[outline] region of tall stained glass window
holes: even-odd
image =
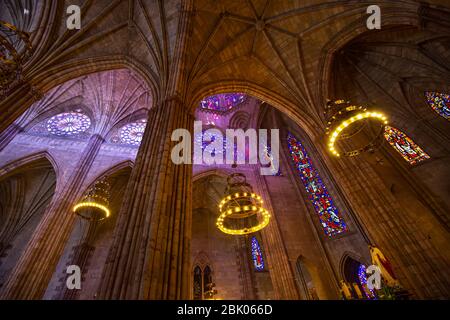
[[[91,126],[91,122],[90,118],[86,115],[82,113],[74,112],[67,112],[58,114],[50,118],[47,122],[47,130],[51,133],[58,136],[70,136],[78,134],[86,131]]]
[[[434,92],[425,92],[425,95],[428,103],[431,107],[432,109],[436,111],[439,115],[448,120],[450,120],[450,96],[449,94]]]
[[[196,266],[194,270],[193,292],[194,300],[202,300],[203,291],[202,286],[202,271],[200,267],[198,266]]]
[[[256,271],[260,271],[264,270],[264,262],[261,248],[257,239],[254,235],[251,239],[251,250],[252,258],[254,265]]]
[[[292,159],[299,173],[301,179],[317,214],[318,214],[320,221],[326,235],[330,237],[345,232],[347,227],[337,208],[335,206],[332,199],[325,186],[318,172],[313,165],[311,160],[302,143],[298,140],[290,133],[288,133],[287,142]]]
[[[228,93],[226,94],[221,94],[210,96],[204,99],[200,103],[200,108],[215,111],[224,112],[229,110],[241,103],[244,102],[246,96],[242,93]]]
[[[397,129],[389,126],[385,126],[384,137],[394,149],[402,155],[402,157],[412,165],[414,165],[420,162],[430,158],[430,156],[426,153],[404,133]]]

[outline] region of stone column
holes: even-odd
[[[92,164],[104,140],[100,135],[93,135],[90,139],[72,173],[65,184],[55,194],[49,207],[21,258],[9,277],[0,296],[1,299],[39,299],[43,296],[72,230],[76,215],[72,213],[72,207],[81,195],[83,190],[81,188]]]
[[[192,209],[192,165],[175,165],[171,159],[171,149],[177,142],[171,142],[172,131],[182,127],[192,133],[194,118],[178,98],[170,98],[150,111],[147,127],[128,186],[128,190],[121,210],[114,240],[103,275],[99,299],[189,299],[190,252]]]
[[[97,233],[98,228],[102,222],[94,221],[90,221],[82,220],[83,226],[82,232],[81,243],[77,245],[72,248],[73,252],[70,260],[67,262],[66,267],[70,265],[75,265],[79,266],[81,271],[82,277],[82,281],[85,281],[84,277],[86,273],[89,262],[96,248],[93,246]],[[62,300],[73,300],[77,299],[80,292],[80,290],[73,290],[69,289],[65,286],[68,276],[64,269],[62,279],[63,288],[61,290],[53,299]],[[82,219],[80,216],[76,219]]]
[[[240,279],[242,283],[242,300],[256,300],[255,286],[253,272],[250,261],[249,256],[250,249],[248,245],[249,240],[248,236],[237,236],[236,239],[236,251],[238,263],[240,270],[241,275]]]
[[[450,293],[448,265],[443,255],[434,248],[429,239],[421,230],[421,226],[408,215],[410,214],[400,207],[395,198],[384,185],[380,178],[367,162],[358,158],[352,159],[346,158],[338,162],[341,185],[347,192],[357,213],[360,220],[375,243],[391,261],[401,284],[417,298],[425,298],[429,299],[448,298]]]
[[[265,250],[268,261],[271,279],[277,299],[288,300],[298,300],[300,298],[295,280],[295,275],[292,269],[278,224],[276,217],[270,201],[270,196],[268,192],[265,178],[259,174],[259,168],[254,175],[256,181],[255,185],[264,200],[264,206],[268,209],[271,214],[270,224],[261,231],[266,250]]]

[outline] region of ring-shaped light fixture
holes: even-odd
[[[331,117],[328,123],[327,134],[329,137],[327,143],[330,152],[334,155],[339,157],[342,155],[337,149],[335,145],[337,140],[348,139],[355,134],[346,135],[342,132],[351,126],[355,123],[367,119],[373,119],[381,122],[380,130],[370,143],[363,147],[358,149],[344,152],[342,154],[346,156],[355,156],[366,151],[372,150],[379,145],[380,138],[384,132],[384,128],[388,123],[387,118],[383,113],[379,112],[369,111],[361,106],[359,107],[351,105],[343,100],[339,100],[329,103],[330,109],[335,108],[334,113]],[[357,130],[359,132],[361,128]],[[340,122],[336,124],[339,120]]]
[[[92,202],[83,202],[79,203],[73,207],[73,212],[79,215],[83,218],[89,220],[93,220],[91,216],[84,215],[81,209],[89,209],[98,210],[103,213],[103,217],[96,219],[96,221],[100,221],[110,216],[110,210],[105,206],[95,202],[90,201]]]
[[[263,201],[260,196],[254,193],[244,192],[238,192],[234,194],[226,196],[219,204],[220,214],[217,219],[216,224],[217,226],[222,232],[233,235],[244,235],[256,232],[267,226],[270,220],[270,214],[263,206]],[[236,229],[227,228],[224,225],[225,220],[235,218],[252,216],[252,214],[263,218],[258,224],[248,228]],[[248,205],[240,205],[240,203],[248,203]]]

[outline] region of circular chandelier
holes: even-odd
[[[328,138],[328,147],[330,152],[336,156],[341,156],[341,154],[349,157],[356,156],[364,152],[373,151],[381,145],[382,140],[381,138],[383,134],[385,125],[388,124],[387,118],[383,113],[371,111],[364,107],[352,105],[349,101],[339,100],[328,102],[326,112],[328,120],[326,131]],[[367,123],[365,121],[370,119],[375,120],[381,123],[380,127],[378,131],[369,143],[359,148],[340,152],[336,146],[336,142],[350,139],[363,130]]]
[[[260,196],[253,192],[251,185],[247,183],[245,175],[241,173],[233,173],[227,179],[226,195],[219,204],[219,215],[216,222],[217,227],[224,233],[234,235],[244,235],[256,232],[266,227],[270,220],[270,214],[263,206],[263,201]]]
[[[110,216],[110,211],[108,207],[109,203],[110,193],[109,194],[110,186],[105,178],[96,182],[87,192],[81,201],[73,207],[73,212],[80,216],[82,218],[91,221],[101,221]]]
[[[20,80],[22,73],[23,66],[27,60],[31,57],[32,51],[32,47],[29,33],[20,30],[12,24],[4,21],[0,21],[0,94],[1,96],[5,95],[14,83]]]

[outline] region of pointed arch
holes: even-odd
[[[7,281],[27,247],[30,241],[38,228],[39,223],[44,219],[47,209],[54,196],[56,188],[56,175],[54,162],[48,153],[42,152],[13,161],[0,169],[0,288]]]
[[[92,179],[86,189],[88,189],[94,185],[96,181],[106,177],[110,177],[114,175],[119,173],[120,171],[128,169],[132,169],[134,166],[134,162],[130,160],[125,160],[105,170],[101,173]]]
[[[384,132],[384,137],[393,148],[411,165],[415,165],[430,158],[430,156],[419,146],[410,138],[404,133],[398,129],[390,126],[386,126]]]
[[[209,257],[206,252],[200,251],[193,260],[192,271],[192,292],[194,300],[204,300],[212,297],[207,295],[208,291],[208,286],[213,283],[213,277],[214,271]]]
[[[359,264],[363,261],[362,257],[352,252],[346,251],[342,256],[340,260],[339,267],[341,278],[349,282],[350,274],[345,274],[349,272],[348,271],[349,265],[353,263],[353,261],[354,261]]]
[[[195,112],[201,100],[205,97],[221,94],[235,92],[243,93],[265,102],[277,109],[291,118],[296,123],[305,130],[306,134],[312,139],[322,133],[317,131],[320,126],[316,119],[306,112],[303,108],[299,108],[299,103],[283,96],[272,90],[270,90],[259,85],[248,81],[233,80],[231,81],[222,81],[203,86],[199,90],[195,91],[192,97],[189,101],[189,108],[191,112]]]
[[[363,262],[361,257],[349,252],[346,252],[342,257],[340,263],[341,274],[342,278],[345,282],[349,284],[352,289],[359,288],[360,295],[355,290],[356,298],[361,299],[371,299],[375,298],[375,293],[367,287],[367,278],[366,271],[367,265]]]
[[[26,165],[35,164],[41,160],[47,160],[52,166],[52,168],[56,175],[56,177],[59,177],[59,167],[55,159],[46,151],[40,151],[40,152],[28,155],[22,158],[16,159],[6,164],[0,168],[0,180],[5,178],[16,169],[26,166]]]

